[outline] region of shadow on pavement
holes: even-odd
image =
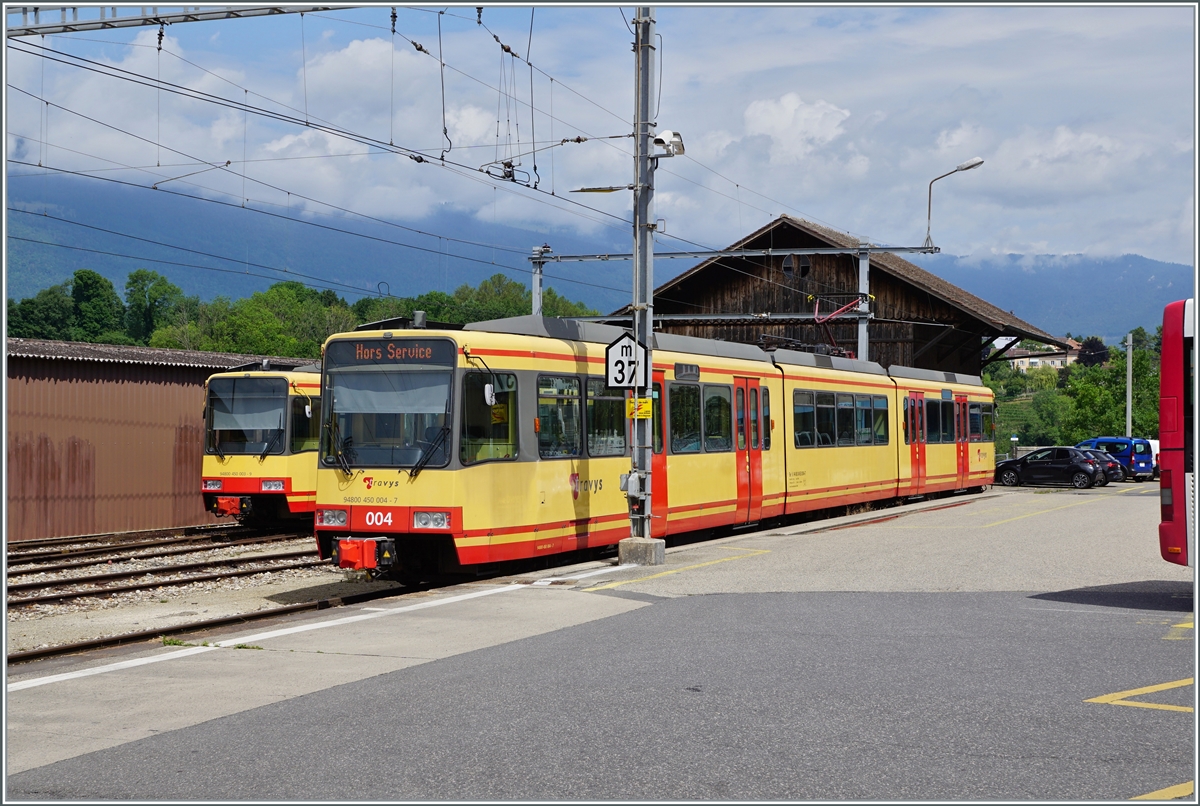
[[[1191,582],[1181,581],[1149,580],[1145,581],[1086,587],[1034,595],[1029,598],[1048,601],[1132,609],[1183,612],[1193,612],[1193,594]]]

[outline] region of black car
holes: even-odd
[[[1094,483],[1099,469],[1095,460],[1085,454],[1083,450],[1072,447],[1050,447],[1038,449],[1021,458],[1007,460],[996,464],[995,479],[997,483],[1007,486],[1017,486],[1023,484],[1069,484],[1080,489],[1090,488]]]
[[[1082,452],[1094,460],[1102,472],[1098,472],[1094,481],[1095,486],[1104,486],[1110,481],[1123,481],[1125,477],[1125,472],[1123,467],[1117,459],[1104,451],[1083,449]]]

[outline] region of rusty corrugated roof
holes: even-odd
[[[6,338],[6,353],[8,357],[16,357],[193,367],[223,370],[268,358],[273,368],[286,369],[313,363],[311,358],[252,355],[134,346],[13,338]]]
[[[1066,347],[1066,343],[1016,316],[946,281],[934,274],[892,253],[872,252],[870,259],[871,267],[888,273],[946,302],[996,329],[1002,335],[1012,335]],[[727,248],[729,249],[752,248],[747,245],[781,224],[787,224],[837,247],[851,248],[859,246],[858,239],[850,234],[784,214]],[[680,283],[716,265],[721,258],[710,258],[655,289],[655,295],[667,293]],[[627,306],[615,313],[627,312]]]

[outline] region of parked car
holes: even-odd
[[[1069,484],[1080,489],[1090,488],[1094,483],[1100,469],[1096,462],[1080,449],[1062,446],[1037,449],[1026,456],[997,463],[995,470],[995,481],[1006,486],[1017,486],[1023,484]]]
[[[1111,481],[1122,481],[1124,477],[1124,468],[1117,459],[1109,454],[1098,450],[1083,449],[1083,453],[1091,457],[1097,464],[1100,471],[1096,475],[1094,486],[1104,486]]]
[[[1100,450],[1110,454],[1121,463],[1125,471],[1125,478],[1139,481],[1153,478],[1153,448],[1147,439],[1123,437],[1096,437],[1076,444],[1076,448]]]
[[[1160,444],[1158,439],[1148,439],[1147,442],[1149,442],[1151,447],[1153,458],[1153,477],[1156,481],[1159,477],[1159,458]]]

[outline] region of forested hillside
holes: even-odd
[[[412,297],[364,297],[351,304],[331,290],[319,291],[293,281],[275,283],[266,290],[235,300],[220,295],[208,302],[187,295],[159,273],[139,268],[127,276],[123,299],[111,281],[88,268],[75,271],[71,280],[42,290],[30,298],[7,301],[9,337],[122,344],[295,357],[319,358],[321,345],[330,334],[351,330],[358,325],[394,317],[410,317],[415,310],[425,310],[430,321],[463,323],[528,314],[532,310],[531,290],[499,273],[473,287],[463,284],[451,294],[435,291]],[[543,292],[543,310],[546,316],[595,316],[599,312],[559,296],[552,288]]]

